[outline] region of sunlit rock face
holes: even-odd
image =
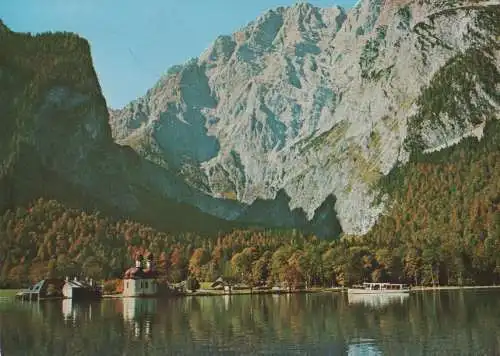
[[[387,206],[387,201],[373,203],[378,191],[377,182],[399,162],[406,163],[411,149],[434,150],[450,145],[471,134],[480,135],[486,117],[498,115],[499,91],[482,73],[488,69],[496,76],[499,66],[499,1],[362,0],[347,12],[339,7],[321,9],[304,3],[287,8],[272,9],[231,36],[219,36],[200,57],[173,68],[145,95],[119,110],[111,110],[111,126],[114,139],[120,144],[129,146],[151,161],[183,179],[190,186],[215,198],[212,202],[179,196],[205,211],[230,219],[260,214],[245,206],[263,200],[276,201],[275,209],[262,209],[261,221],[287,219],[292,227],[298,220],[291,218],[290,211],[303,211],[308,220],[329,212],[317,208],[326,206],[337,216],[344,232],[362,234],[367,232]],[[226,200],[240,201],[237,210],[221,208]],[[335,197],[335,205],[324,204],[328,197]],[[436,94],[448,98],[436,104]]]

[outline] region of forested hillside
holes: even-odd
[[[231,223],[202,212],[198,209],[168,196],[164,191],[171,189],[198,199],[202,198],[185,189],[184,185],[161,169],[162,177],[158,177],[156,167],[140,157],[129,148],[118,146],[112,140],[106,104],[92,62],[89,43],[78,35],[65,32],[35,34],[11,32],[0,19],[0,159],[0,212],[22,206],[39,197],[57,200],[71,207],[99,210],[109,216],[130,218],[169,231],[183,231],[187,229],[194,231],[205,231],[231,227]],[[163,185],[160,190],[156,184],[159,179]]]
[[[404,281],[414,284],[491,284],[500,282],[500,158],[500,123],[494,119],[486,125],[483,138],[479,141],[475,138],[468,139],[455,146],[435,153],[414,155],[406,166],[395,169],[384,179],[384,187],[394,202],[389,214],[381,219],[372,231],[364,236],[347,236],[335,241],[324,241],[291,231],[242,230],[216,236],[191,234],[165,234],[131,221],[112,221],[98,213],[89,214],[78,210],[68,209],[56,202],[40,200],[29,206],[5,213],[0,220],[0,250],[2,262],[1,278],[3,283],[17,284],[29,282],[48,275],[61,276],[81,274],[98,279],[119,278],[137,253],[151,252],[155,255],[162,277],[172,281],[180,281],[191,275],[201,280],[212,280],[219,275],[232,276],[243,281],[256,283],[263,280],[285,281],[291,284],[306,282],[319,285],[350,284],[363,280],[381,280]]]

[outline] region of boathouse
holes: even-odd
[[[62,289],[63,296],[66,298],[82,300],[93,299],[98,298],[102,295],[91,279],[89,282],[83,281],[79,281],[75,276],[74,280],[70,280],[67,276],[64,285]]]
[[[127,270],[124,275],[123,288],[123,297],[141,297],[154,296],[158,294],[157,272],[154,265],[153,259],[153,255],[149,253],[145,266],[143,266],[143,258],[140,254],[136,259],[135,266]]]

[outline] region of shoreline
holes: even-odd
[[[315,288],[295,290],[287,291],[289,290],[252,290],[248,289],[234,290],[230,293],[222,290],[213,290],[201,289],[194,292],[174,292],[156,296],[132,297],[125,297],[121,294],[111,294],[103,295],[102,298],[114,299],[121,298],[151,298],[174,297],[203,297],[240,295],[263,295],[272,294],[276,295],[287,294],[295,294],[306,293],[308,294],[315,293],[344,292],[346,289],[342,287],[336,287],[334,288]]]
[[[444,290],[463,290],[470,289],[468,290],[490,289],[500,289],[500,285],[488,285],[484,286],[416,286],[411,288],[411,291],[425,291]]]
[[[329,293],[347,293],[347,287],[336,287],[324,288],[314,287],[309,289],[287,290],[256,290],[244,289],[234,290],[229,293],[223,290],[219,290],[201,289],[194,292],[184,291],[186,292],[171,292],[155,296],[133,297],[124,297],[121,293],[111,294],[105,294],[95,300],[108,299],[139,298],[164,298],[187,297],[210,297],[232,295],[265,295],[300,294]],[[500,285],[484,285],[480,286],[412,286],[410,292],[446,291],[453,290],[489,290],[500,289]],[[22,291],[19,289],[0,289],[0,300],[14,299],[17,292]],[[39,300],[62,300],[70,298],[58,297],[46,297]]]
[[[275,295],[284,294],[316,293],[337,292],[342,292],[347,289],[341,287],[337,287],[333,288],[311,288],[307,289],[287,290],[273,290],[269,289],[263,290],[252,290],[248,289],[234,290],[230,293],[223,291],[202,289],[195,292],[185,292],[182,296],[208,296],[231,295],[243,295],[266,294],[277,294]]]
[[[205,297],[233,295],[266,295],[271,294],[275,295],[290,294],[302,294],[329,293],[347,293],[347,287],[334,287],[332,288],[315,288],[295,290],[287,291],[289,290],[256,290],[250,291],[250,289],[234,290],[230,293],[220,290],[209,290],[203,289],[193,292],[181,292],[158,296],[156,297],[138,297],[140,298],[151,298],[174,297]],[[500,289],[500,285],[488,285],[486,286],[417,286],[411,288],[410,292],[444,291],[449,290],[463,290]],[[103,295],[102,298],[128,298],[123,296],[120,294],[113,294],[109,295]],[[136,297],[130,297],[133,298],[138,298]]]

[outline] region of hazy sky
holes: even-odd
[[[62,30],[75,32],[89,40],[95,65],[108,106],[118,108],[145,93],[171,65],[180,64],[190,58],[199,56],[218,35],[232,33],[252,20],[269,8],[293,5],[296,0],[45,0],[0,0],[0,17],[13,31],[28,32],[37,32]],[[315,6],[328,7],[339,5],[349,8],[357,1],[309,0]]]

